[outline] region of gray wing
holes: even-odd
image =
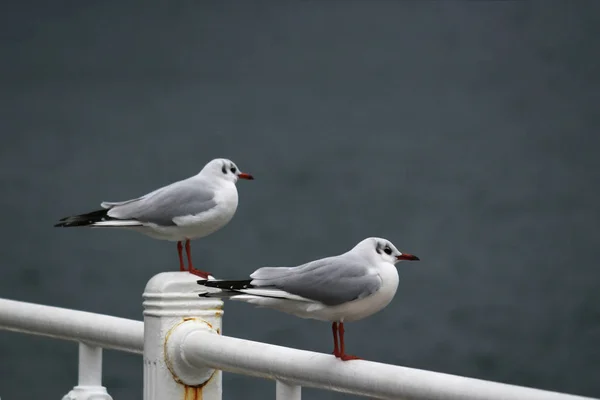
[[[109,207],[108,216],[121,219],[134,219],[143,222],[155,223],[162,226],[174,226],[173,218],[188,215],[196,215],[207,211],[217,205],[214,199],[214,191],[203,186],[201,181],[188,179],[171,184],[137,199],[116,203],[102,203],[102,207]]]
[[[333,306],[366,297],[375,292],[381,287],[381,279],[378,274],[370,273],[365,263],[360,260],[342,256],[337,256],[314,261],[297,267],[270,267],[260,268],[251,275],[253,285],[263,287],[272,287],[328,305]]]

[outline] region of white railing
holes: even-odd
[[[300,400],[302,386],[352,393],[380,399],[418,399],[473,400],[477,399],[582,400],[586,397],[546,391],[360,360],[343,362],[329,355],[221,336],[222,301],[214,299],[197,297],[201,288],[196,283],[196,277],[184,272],[162,273],[149,280],[144,295],[144,322],[85,312],[0,299],[0,329],[40,335],[79,342],[79,382],[62,400],[112,400],[101,382],[102,348],[144,354],[144,400],[163,400],[197,398],[208,400],[220,400],[222,395],[221,371],[237,373],[276,380],[276,399]]]

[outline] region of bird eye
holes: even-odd
[[[233,173],[236,173],[236,169],[237,168],[233,167],[229,170]]]
[[[392,251],[387,245],[384,249],[384,252],[389,255],[391,255]]]

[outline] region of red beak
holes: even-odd
[[[252,175],[245,173],[239,173],[238,176],[239,179],[243,179],[252,180],[254,179]]]
[[[411,254],[405,253],[402,254],[396,257],[398,261],[399,260],[403,260],[416,261],[421,260],[416,256]]]

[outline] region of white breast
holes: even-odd
[[[398,288],[399,278],[397,270],[395,266],[386,262],[378,269],[379,275],[382,281],[382,284],[378,291],[367,297],[350,302],[342,305],[329,308],[330,320],[334,320],[342,322],[347,322],[356,321],[372,315],[386,307],[392,300]],[[337,317],[335,320],[330,317]]]

